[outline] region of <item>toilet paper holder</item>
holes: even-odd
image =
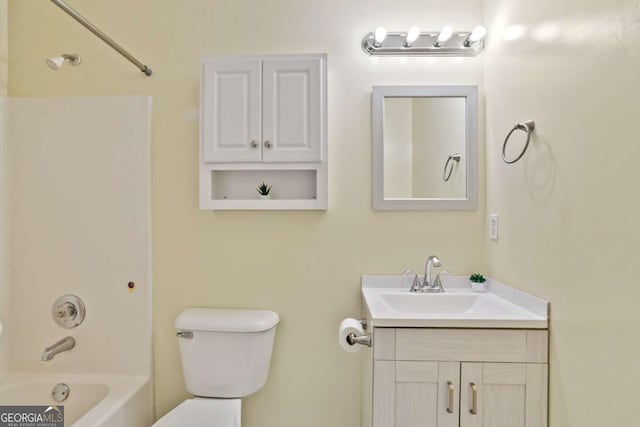
[[[363,330],[367,330],[367,319],[365,318],[360,318],[358,320],[362,326]]]
[[[346,338],[347,343],[352,346],[357,344],[364,345],[370,347],[372,346],[372,339],[370,334],[361,335],[357,335],[354,333],[349,333]],[[358,320],[362,326],[363,330],[367,330],[367,323],[366,318],[362,318]]]
[[[353,346],[354,345],[358,344],[363,345],[370,347],[372,346],[372,338],[370,334],[364,335],[359,335],[359,336],[354,333],[351,333],[347,335],[346,340],[348,344]]]

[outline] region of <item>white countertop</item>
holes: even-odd
[[[364,302],[374,327],[404,327],[507,328],[548,329],[548,310],[549,302],[491,279],[485,282],[486,293],[472,292],[467,276],[441,276],[445,293],[409,293],[410,282],[405,284],[401,275],[363,275],[362,280],[362,293]]]

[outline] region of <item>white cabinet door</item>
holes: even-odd
[[[547,427],[547,364],[493,363],[462,363],[461,387],[460,422],[460,427]]]
[[[374,364],[373,407],[373,427],[457,427],[459,420],[459,401],[460,363],[456,362],[389,361],[376,360]]]
[[[261,60],[211,59],[203,63],[201,119],[201,142],[202,155],[205,162],[257,162],[261,161]]]
[[[324,99],[322,76],[323,63],[321,58],[293,59],[289,60],[277,59],[263,61],[263,162],[316,162],[322,160]]]

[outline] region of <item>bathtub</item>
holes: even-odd
[[[65,427],[147,427],[152,424],[153,416],[151,383],[147,377],[139,376],[76,374],[13,374],[0,378],[0,405],[41,405],[64,406],[65,420]],[[56,403],[50,394],[57,383],[66,383],[69,387],[68,397],[64,402]]]

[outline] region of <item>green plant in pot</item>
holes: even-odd
[[[260,199],[270,199],[271,197],[270,192],[272,187],[263,182],[262,184],[257,187],[257,191]]]
[[[469,279],[471,283],[471,287],[473,291],[480,292],[485,292],[486,290],[485,285],[486,279],[483,275],[478,273],[475,273],[471,275]]]

